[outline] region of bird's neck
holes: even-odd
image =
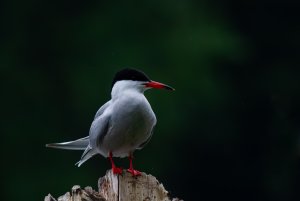
[[[135,83],[131,81],[120,81],[116,83],[115,84],[112,89],[111,94],[112,99],[115,99],[121,96],[123,96],[127,94],[130,94],[143,95],[145,90],[143,86],[141,86],[137,83]]]

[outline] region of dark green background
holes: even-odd
[[[98,108],[110,98],[111,81],[115,72],[125,67],[133,67],[143,70],[153,79],[170,85],[176,89],[175,93],[156,89],[145,93],[157,115],[158,123],[152,140],[143,150],[135,153],[135,165],[137,169],[155,175],[172,194],[186,200],[300,200],[300,133],[299,30],[299,6],[293,1],[239,1],[235,0],[199,1],[172,0],[122,1],[96,0],[78,1],[9,0],[0,2],[1,20],[0,42],[1,88],[1,200],[41,200],[50,192],[56,197],[66,192],[75,184],[83,186],[90,185],[96,189],[97,180],[110,166],[108,161],[98,155],[79,168],[74,165],[80,158],[82,152],[45,149],[45,143],[73,140],[88,135],[89,127]],[[117,164],[128,167],[127,159],[117,159]]]

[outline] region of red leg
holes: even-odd
[[[112,152],[109,152],[109,159],[111,163],[113,173],[116,174],[121,175],[122,173],[122,168],[120,168],[116,167],[113,161],[112,156]]]
[[[140,176],[141,174],[141,172],[137,170],[136,171],[133,167],[133,163],[132,165],[133,158],[132,154],[129,154],[130,167],[129,168],[127,171],[131,173],[133,177],[134,176]]]

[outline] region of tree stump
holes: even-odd
[[[111,170],[107,171],[105,176],[101,177],[98,181],[98,192],[94,190],[90,187],[86,187],[82,189],[77,185],[73,186],[72,190],[64,195],[59,197],[57,200],[51,196],[51,194],[45,197],[44,201],[181,201],[177,198],[170,198],[167,192],[163,186],[154,176],[142,173],[142,175],[137,177],[133,177],[129,172],[124,171],[122,176],[114,175]]]

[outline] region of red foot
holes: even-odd
[[[127,169],[128,172],[132,174],[132,176],[141,176],[141,172],[137,170],[131,169]]]
[[[109,152],[109,159],[111,163],[112,169],[113,174],[122,175],[123,170],[121,169],[123,168],[120,168],[116,167],[113,161],[112,156],[112,152]]]
[[[123,170],[121,169],[123,168],[113,167],[112,166],[112,171],[113,173],[118,175],[122,175]]]

